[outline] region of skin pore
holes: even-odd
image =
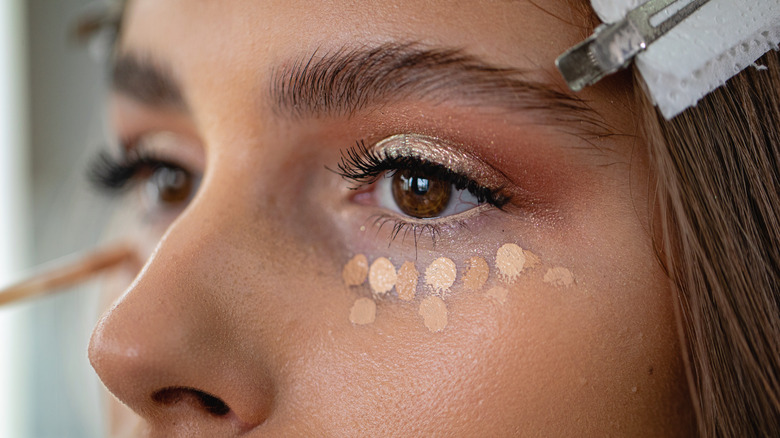
[[[673,309],[674,299],[651,246],[646,147],[635,137],[627,84],[616,78],[578,95],[587,105],[567,95],[552,60],[585,36],[587,30],[567,23],[585,22],[568,4],[553,2],[541,9],[530,2],[351,2],[130,0],[123,23],[111,107],[116,132],[129,149],[138,149],[188,170],[200,184],[191,200],[170,205],[149,196],[136,213],[142,220],[133,238],[150,256],[143,270],[97,324],[90,346],[90,360],[107,388],[133,412],[116,403],[111,429],[160,436],[430,436],[604,436],[690,436],[692,422]],[[441,219],[411,219],[393,210],[378,194],[380,183],[359,188],[334,172],[345,151],[362,141],[368,148],[399,133],[426,136],[468,157],[470,178],[494,175],[509,200],[501,209],[488,204]],[[368,324],[350,323],[350,308],[371,290],[344,285],[343,268],[357,253],[366,255],[368,263],[385,256],[397,269],[411,261],[421,275],[433,261],[446,256],[462,274],[475,256],[488,261],[491,274],[483,290],[503,286],[502,305],[464,286],[461,273],[443,299],[447,308],[446,328],[432,332],[421,322],[420,303],[432,295],[421,276],[414,299],[400,300],[395,292],[376,300],[375,320]],[[519,245],[551,267],[562,267],[574,274],[576,284],[559,288],[538,269],[506,285],[493,274],[496,251],[507,243]],[[388,60],[397,63],[349,94],[350,84]],[[400,220],[405,228],[393,238],[393,225]],[[333,77],[339,66],[356,74]]]

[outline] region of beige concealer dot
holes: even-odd
[[[508,294],[508,290],[499,286],[491,288],[486,292],[486,296],[492,299],[498,303],[502,305],[506,302]]]
[[[574,282],[574,277],[570,270],[562,267],[553,267],[548,270],[544,276],[543,281],[557,287],[566,287],[571,286]]]
[[[436,296],[428,296],[420,304],[419,313],[423,318],[425,326],[432,332],[437,332],[443,330],[447,324],[447,310],[446,305],[442,299]]]
[[[375,321],[376,313],[376,304],[372,299],[363,297],[356,300],[353,305],[350,312],[350,323],[361,325],[370,324]]]
[[[386,294],[388,292],[394,287],[397,279],[397,275],[395,267],[389,259],[381,257],[372,262],[369,272],[369,283],[374,293],[380,295]]]
[[[455,282],[457,270],[454,262],[450,258],[442,257],[433,261],[426,270],[425,275],[426,284],[438,292],[443,292],[448,290]]]
[[[481,290],[487,281],[489,274],[489,267],[486,261],[480,257],[473,257],[468,260],[468,268],[464,277],[463,280],[465,286],[468,290],[475,291]]]
[[[347,286],[357,286],[362,284],[366,279],[368,272],[368,262],[366,256],[362,254],[357,254],[347,262],[343,269],[342,274],[344,282]]]
[[[541,258],[532,252],[527,250],[523,250],[525,257],[524,269],[530,269],[535,267],[541,263]]]
[[[418,281],[419,274],[415,267],[414,263],[407,261],[401,267],[398,271],[396,287],[398,295],[401,300],[410,301],[414,299]]]
[[[526,259],[525,253],[518,245],[511,243],[507,243],[500,247],[496,254],[496,267],[498,270],[500,278],[507,283],[513,283],[522,271],[525,265]]]

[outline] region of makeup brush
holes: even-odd
[[[118,243],[84,253],[67,256],[38,268],[30,278],[4,289],[0,289],[0,306],[23,299],[51,293],[61,289],[73,286],[92,278],[96,275],[126,262],[139,260],[134,248],[126,243]]]

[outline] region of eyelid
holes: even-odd
[[[151,154],[166,161],[174,162],[181,167],[195,173],[204,173],[206,161],[203,149],[198,142],[186,135],[177,132],[166,130],[157,130],[126,138],[121,143],[123,149],[128,153],[144,153]]]
[[[440,165],[457,174],[467,176],[486,188],[494,190],[500,190],[511,185],[509,179],[490,165],[473,155],[463,151],[464,146],[452,143],[443,139],[417,134],[397,134],[380,141],[371,148],[377,155],[395,158],[411,157]]]

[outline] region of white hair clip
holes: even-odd
[[[591,0],[593,8],[605,24],[598,27],[592,36],[563,54],[556,61],[556,65],[571,89],[577,91],[635,62],[647,86],[650,96],[665,118],[670,119],[697,102],[707,94],[750,65],[771,49],[777,50],[780,39],[780,0]]]

